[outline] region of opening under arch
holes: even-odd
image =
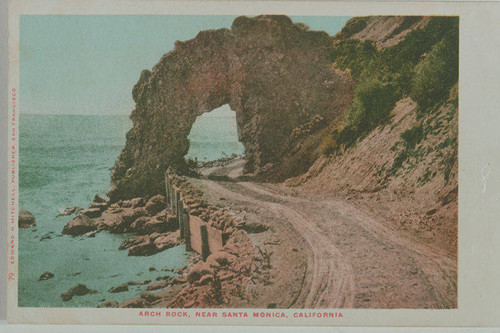
[[[191,129],[188,138],[190,142],[190,149],[184,158],[195,160],[201,162],[217,160],[222,158],[231,156],[233,154],[244,155],[245,151],[243,144],[238,139],[238,133],[235,112],[230,109],[229,105],[226,104],[210,112],[207,112],[197,118]]]

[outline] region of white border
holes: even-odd
[[[499,286],[500,266],[498,262],[500,250],[499,198],[500,178],[496,170],[500,165],[498,150],[500,117],[496,105],[500,104],[497,85],[500,72],[497,58],[500,53],[500,43],[497,33],[500,29],[500,7],[497,2],[447,3],[404,3],[396,2],[376,3],[256,1],[151,1],[20,0],[9,3],[9,81],[8,90],[19,87],[19,14],[43,15],[50,14],[144,14],[155,15],[159,14],[242,15],[272,14],[334,16],[385,15],[460,15],[460,106],[459,137],[459,231],[458,310],[379,310],[341,309],[345,318],[330,320],[254,320],[245,321],[228,319],[224,320],[207,318],[167,320],[163,317],[144,320],[136,316],[140,309],[67,309],[17,308],[17,280],[8,282],[8,317],[10,322],[40,323],[146,324],[241,325],[312,325],[369,326],[492,326],[500,324],[500,290]],[[487,164],[492,170],[487,180],[487,191],[483,192],[481,169]],[[17,266],[9,266],[8,271],[17,273]],[[282,310],[287,314],[297,310]]]

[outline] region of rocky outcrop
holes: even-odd
[[[27,228],[31,226],[36,226],[36,222],[34,216],[28,211],[23,208],[22,207],[20,211],[19,210],[18,223],[19,228]]]
[[[235,111],[239,138],[245,147],[246,159],[245,171],[272,179],[281,179],[306,171],[314,160],[320,129],[343,113],[352,98],[352,81],[349,75],[332,67],[329,57],[332,39],[324,32],[310,31],[302,25],[294,24],[287,16],[261,16],[250,18],[242,16],[235,19],[230,30],[226,29],[202,31],[193,39],[185,42],[176,42],[175,49],[162,57],[152,70],[143,71],[132,93],[136,106],[131,115],[134,126],[127,134],[126,145],[112,171],[111,189],[108,194],[111,202],[141,196],[148,196],[161,193],[164,188],[164,172],[169,167],[180,172],[187,170],[184,158],[189,148],[188,135],[197,116],[227,104]],[[317,118],[322,120],[305,136],[291,135],[295,130]]]
[[[117,308],[119,307],[119,303],[113,300],[108,300],[110,301],[106,301],[98,305],[97,308]]]
[[[130,299],[123,302],[119,304],[119,307],[122,308],[145,308],[149,306],[149,302],[146,300],[142,298],[133,298],[135,299]]]
[[[68,216],[73,214],[77,214],[84,210],[82,208],[74,206],[70,206],[69,207],[61,208],[59,211],[59,215],[58,213],[57,217],[65,216]]]
[[[152,216],[158,213],[164,209],[165,205],[165,198],[163,195],[157,194],[159,195],[154,196],[150,199],[148,201],[145,207],[146,211]]]
[[[344,27],[335,37],[338,40],[352,39],[365,40],[370,40],[374,41],[378,48],[385,48],[395,45],[404,39],[408,33],[416,29],[425,27],[430,22],[430,17],[418,16],[368,16],[364,17],[355,17],[349,20]]]
[[[119,286],[110,288],[108,291],[108,292],[113,293],[117,293],[122,292],[129,291],[128,284],[126,283]]]
[[[180,234],[178,230],[177,232],[168,233],[160,234],[156,232],[150,235],[145,235],[130,238],[121,243],[119,250],[128,249],[128,256],[149,256],[181,244]]]
[[[39,277],[39,281],[42,281],[50,279],[54,277],[54,274],[51,272],[45,272]]]
[[[83,235],[89,232],[91,232],[97,229],[96,223],[89,217],[85,215],[78,215],[66,225],[63,229],[62,234],[73,236]]]
[[[88,294],[96,293],[99,291],[89,289],[86,285],[80,284],[78,284],[67,291],[61,294],[61,297],[63,301],[67,301],[71,300],[74,296],[80,296]]]

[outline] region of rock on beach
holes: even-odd
[[[36,226],[36,222],[34,217],[30,212],[23,208],[20,209],[18,219],[18,224],[19,228],[27,228],[31,226]]]
[[[97,230],[97,227],[94,221],[87,216],[83,215],[78,215],[66,225],[63,229],[62,234],[64,234],[72,236],[76,236],[83,235],[92,231]]]
[[[71,288],[67,291],[61,294],[61,297],[63,301],[67,301],[71,300],[74,296],[82,296],[88,294],[93,294],[98,292],[97,290],[93,290],[88,288],[86,285],[82,284],[77,284],[77,285]]]
[[[51,272],[44,272],[44,274],[43,272],[39,278],[39,281],[42,281],[50,279],[54,277],[54,274]]]

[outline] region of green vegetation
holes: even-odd
[[[372,76],[365,79],[358,84],[355,91],[356,98],[350,106],[345,115],[345,125],[356,128],[361,132],[366,132],[373,128],[373,125],[380,123],[385,119],[394,106],[399,97],[397,90],[393,82],[385,80]]]
[[[414,78],[410,93],[410,97],[423,107],[428,107],[448,97],[450,89],[458,80],[458,49],[452,45],[450,40],[444,39],[433,47],[427,56],[419,63],[415,66],[414,73]]]
[[[417,125],[401,134],[401,138],[405,141],[406,149],[413,149],[423,138],[423,128],[421,125]]]
[[[341,70],[349,70],[356,84],[354,100],[346,111],[342,124],[332,124],[325,133],[321,147],[322,152],[328,155],[350,146],[373,129],[387,121],[390,113],[397,101],[410,96],[417,103],[422,114],[431,113],[447,100],[451,89],[458,81],[458,17],[432,17],[429,23],[422,29],[417,29],[409,33],[404,40],[394,46],[378,50],[373,41],[347,40],[344,39],[366,28],[368,17],[351,19],[340,33],[331,53],[331,59]],[[402,138],[407,144],[406,150],[411,149],[425,137],[421,127],[403,133]],[[404,19],[398,29],[402,31],[418,21],[419,17],[409,17]],[[402,154],[400,158],[402,163],[406,157]]]
[[[407,160],[409,156],[411,156],[413,150],[417,144],[421,142],[424,137],[424,130],[422,125],[417,125],[412,128],[404,132],[400,135],[403,142],[397,143],[393,149],[394,151],[398,145],[403,146],[399,153],[394,160],[391,168],[389,173],[394,174],[402,166],[403,162]]]

